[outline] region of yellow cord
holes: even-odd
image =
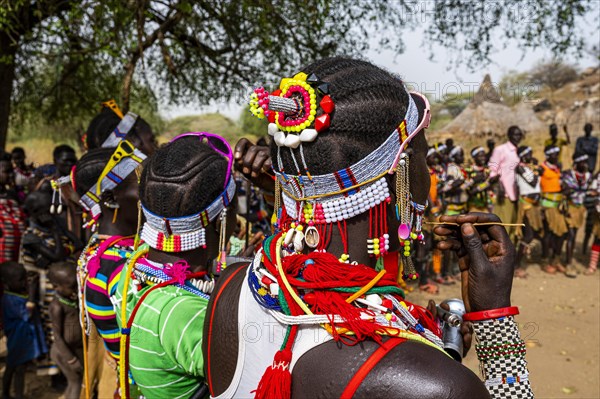
[[[148,249],[138,251],[130,258],[126,268],[126,273],[124,277],[121,305],[121,329],[127,328],[127,317],[126,308],[130,277],[134,266],[139,258],[148,253]],[[128,382],[127,369],[125,362],[127,346],[127,335],[121,333],[120,340],[120,355],[119,362],[120,366],[119,373],[119,379],[121,395],[126,395]],[[128,397],[123,399],[129,399]]]
[[[88,345],[86,331],[87,325],[85,321],[85,312],[83,309],[80,313],[81,321],[83,327],[82,330],[84,361],[84,372],[85,394],[85,398],[90,399],[89,379],[88,350]],[[85,285],[85,279],[84,282]]]
[[[309,315],[313,315],[313,314],[306,304],[297,295],[289,283],[285,274],[282,267],[281,256],[281,247],[284,239],[281,235],[277,242],[276,247],[276,263],[278,271],[285,286],[288,291],[294,300],[301,308],[305,313]]]
[[[352,302],[361,296],[374,286],[387,272],[385,269],[379,272],[377,276],[366,285],[359,290],[351,296],[346,300],[347,304]]]
[[[281,247],[284,239],[283,236],[278,239],[276,246],[276,266],[282,281],[284,285],[294,300],[307,315],[314,315],[309,308],[296,293],[292,288],[283,270],[281,259]],[[420,342],[437,349],[448,355],[444,350],[420,335],[404,330],[384,326],[384,328],[389,335],[395,336],[409,340]],[[382,270],[375,278],[364,287],[352,296],[359,294],[355,299],[362,295],[361,291],[366,292],[382,278],[386,270]],[[345,328],[336,329],[338,334],[345,334],[352,335],[352,332]],[[323,324],[322,327],[332,334],[333,330],[330,325]],[[390,334],[388,330],[395,330],[396,334]],[[383,334],[383,332],[378,332],[379,334]]]

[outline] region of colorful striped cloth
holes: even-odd
[[[112,357],[119,360],[119,349],[120,331],[117,323],[115,310],[110,298],[115,293],[121,274],[122,269],[127,259],[131,256],[134,240],[128,237],[114,236],[103,240],[95,235],[90,240],[91,245],[87,246],[93,250],[85,256],[85,265],[80,264],[79,268],[84,267],[86,272],[84,295],[86,313],[92,321],[104,342],[105,347]]]
[[[0,198],[0,229],[2,233],[0,240],[0,263],[7,261],[17,261],[19,257],[19,250],[22,236],[26,228],[25,220],[25,216],[17,200],[6,198]]]
[[[134,379],[146,399],[160,398],[181,399],[191,397],[200,387],[204,380],[204,361],[202,351],[203,329],[208,300],[175,285],[170,285],[157,289],[145,298],[140,307],[132,324],[129,351],[129,367]],[[130,281],[126,305],[128,318],[141,296],[149,289],[150,285],[143,285],[139,291],[138,286]],[[113,299],[119,315],[120,312],[124,280],[128,278],[124,269]],[[161,267],[162,265],[152,262],[152,266]],[[119,325],[122,321],[118,317]]]

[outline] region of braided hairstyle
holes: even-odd
[[[97,148],[89,151],[80,158],[76,165],[74,177],[75,181],[75,188],[78,195],[83,196],[90,188],[96,184],[99,178],[115,149],[116,148]]]
[[[101,147],[104,142],[110,135],[121,121],[121,118],[108,108],[104,107],[99,114],[94,117],[87,128],[86,145],[89,150]],[[136,122],[127,136],[131,136],[139,138],[138,133],[138,129],[144,129],[149,130],[150,128],[148,123],[139,116]]]
[[[409,102],[409,96],[400,78],[366,61],[340,57],[322,59],[302,69],[307,75],[314,74],[322,81],[328,83],[331,96],[335,103],[335,109],[332,114],[329,128],[319,134],[314,142],[303,143],[303,149],[308,169],[312,175],[326,174],[345,168],[358,162],[372,152],[384,142],[405,117]],[[428,193],[428,184],[411,184],[420,181],[428,182],[425,158],[428,147],[423,134],[418,134],[410,143],[413,153],[419,153],[417,157],[412,157],[410,166],[411,188],[414,200],[424,204]],[[281,148],[282,163],[286,171],[296,171],[289,149]],[[272,160],[277,158],[277,146],[272,142],[271,149]],[[324,112],[318,108],[316,117]],[[418,116],[423,117],[421,108]],[[298,160],[299,155],[297,151],[295,155]]]
[[[197,213],[203,210],[223,192],[227,171],[227,160],[212,149],[208,144],[201,142],[198,137],[184,137],[168,144],[159,149],[149,158],[141,176],[140,187],[140,199],[144,207],[153,213],[165,217],[173,217],[186,216]]]

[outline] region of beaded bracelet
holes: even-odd
[[[520,357],[524,356],[526,351],[526,347],[524,341],[520,340],[515,342],[507,342],[497,345],[484,345],[482,344],[476,345],[476,351],[479,361],[494,360],[502,358],[516,357]]]
[[[513,316],[519,314],[519,309],[515,306],[510,306],[512,307],[507,307],[480,311],[467,313],[463,315],[463,321],[480,321],[484,320],[495,319],[508,316]]]
[[[528,377],[527,363],[525,359],[526,346],[521,337],[518,327],[513,317],[509,316],[473,322],[473,326],[476,342],[476,350],[480,363],[480,368],[487,388],[492,398],[534,398]],[[503,312],[507,312],[509,308],[504,308]]]

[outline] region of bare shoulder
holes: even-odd
[[[355,376],[362,373],[361,367],[367,361],[376,363],[363,378],[358,379],[359,383],[353,397],[373,399],[380,398],[457,398],[489,398],[488,391],[478,377],[471,371],[440,351],[417,342],[405,342],[394,347],[388,351],[382,351],[377,343],[369,340],[354,346],[348,346],[330,341],[311,350],[300,358],[293,371],[293,398],[313,397],[317,398],[340,397]]]

